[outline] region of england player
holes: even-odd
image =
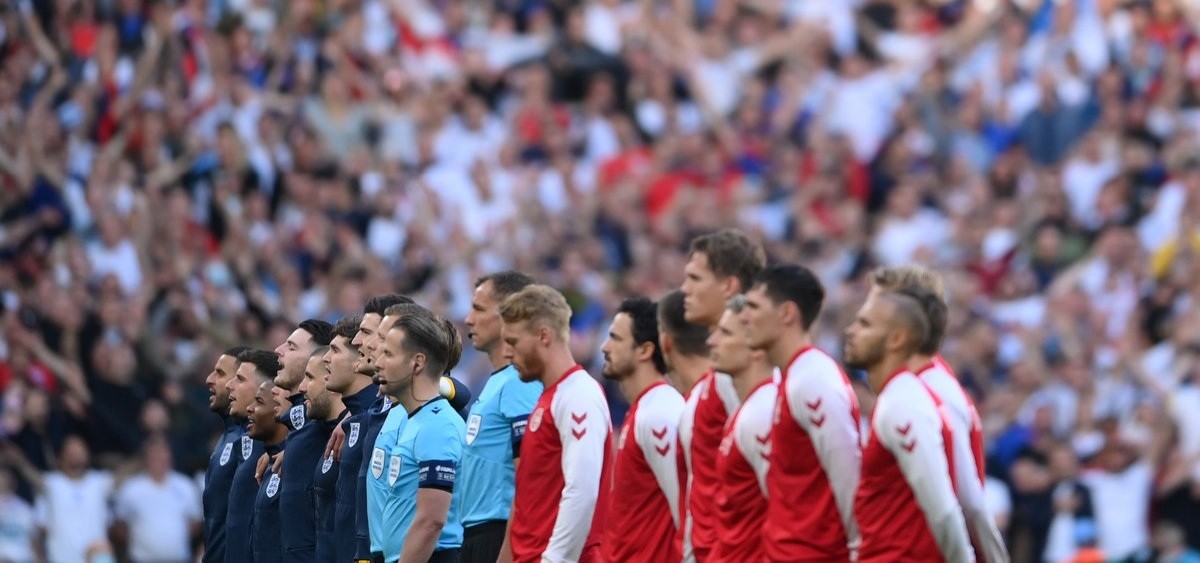
[[[440,377],[453,366],[457,334],[451,325],[424,308],[397,318],[386,335],[379,366],[385,377],[387,393],[398,401],[402,409],[393,409],[388,418],[404,416],[408,419],[392,443],[392,434],[381,432],[375,447],[386,449],[388,459],[386,481],[391,493],[384,507],[383,539],[380,551],[384,561],[451,563],[459,560],[463,532],[454,491],[465,429],[463,421],[439,391]]]
[[[877,396],[871,422],[871,434],[863,453],[861,480],[855,497],[854,512],[863,537],[857,560],[866,563],[934,561],[967,562],[975,560],[961,510],[953,490],[953,435],[940,400],[907,368],[912,358],[929,338],[930,324],[924,310],[942,299],[919,288],[907,288],[892,292],[879,292],[866,301],[846,331],[844,356],[847,365],[867,370],[870,386]]]
[[[238,364],[237,356],[247,348],[236,345],[220,355],[205,382],[210,392],[210,410],[221,417],[225,430],[216,443],[206,472],[203,496],[204,530],[205,549],[203,559],[204,563],[224,563],[226,551],[226,521],[229,503],[229,494],[235,472],[242,461],[241,448],[242,438],[245,434],[245,417],[235,417],[230,412],[230,394],[226,384],[235,376]]]
[[[775,412],[768,475],[768,510],[764,525],[764,554],[769,561],[827,561],[848,559],[859,540],[853,513],[854,496],[860,470],[859,407],[848,378],[833,358],[813,346],[809,332],[821,311],[825,290],[812,272],[800,265],[772,265],[759,274],[747,296],[740,318],[745,325],[749,347],[765,352],[770,362],[783,372]]]
[[[313,360],[313,352],[331,342],[333,325],[323,321],[311,319],[302,322],[275,351],[283,367],[275,379],[276,386],[286,389],[292,406],[280,419],[290,429],[284,449],[281,467],[276,473],[282,480],[279,503],[284,549],[288,560],[303,563],[315,562],[316,533],[315,508],[313,496],[313,469],[320,461],[330,435],[321,424],[306,424],[310,416],[307,412],[305,396],[300,390],[306,368]]]
[[[975,406],[947,363],[938,355],[946,330],[946,309],[944,305],[934,303],[924,312],[930,323],[930,338],[919,347],[909,367],[943,402],[954,434],[954,473],[955,490],[969,528],[976,543],[976,556],[985,563],[1007,563],[1009,556],[1000,532],[985,505],[983,488],[984,472],[984,459],[982,425]],[[903,266],[891,268],[882,268],[873,273],[870,296],[886,291],[908,288],[918,288],[937,296],[944,296],[942,280],[935,272],[918,266]]]
[[[500,309],[503,340],[512,348],[514,364],[523,381],[541,380],[545,389],[530,417],[522,445],[522,462],[516,473],[516,489],[511,527],[511,554],[502,552],[500,561],[532,562],[539,561],[576,561],[587,563],[600,560],[602,532],[609,502],[612,428],[608,406],[603,389],[575,360],[569,347],[571,310],[561,293],[545,285],[531,285],[504,300]]]
[[[689,472],[688,489],[687,519],[684,523],[684,538],[683,555],[686,560],[706,560],[717,540],[714,497],[719,479],[716,468],[717,453],[728,417],[738,407],[738,397],[728,374],[710,372],[691,392],[680,426],[680,433]],[[727,229],[699,237],[692,241],[681,288],[685,298],[685,318],[690,322],[706,326],[710,332],[715,329],[729,299],[747,290],[755,277],[765,264],[765,254],[762,248],[738,230]]]
[[[717,467],[721,479],[716,495],[718,541],[710,556],[710,561],[734,563],[763,560],[762,530],[767,511],[766,482],[771,433],[777,390],[773,377],[773,368],[762,350],[751,350],[746,338],[746,329],[738,317],[745,305],[744,296],[735,296],[730,302],[717,328],[709,338],[708,343],[714,369],[730,375],[742,403],[730,418],[720,446]]]
[[[472,408],[468,419],[462,465],[457,486],[460,497],[464,536],[461,560],[465,563],[495,563],[505,544],[515,485],[515,474],[528,418],[543,390],[540,381],[523,382],[510,361],[511,352],[501,339],[502,321],[499,314],[499,306],[505,298],[534,283],[532,278],[519,272],[505,271],[482,277],[476,283],[471,311],[465,320],[469,337],[476,349],[487,354],[493,370]]]
[[[281,527],[281,476],[270,466],[265,473],[255,501],[254,517],[251,531],[253,559],[256,563],[282,563],[290,560],[286,555],[282,540],[283,534]],[[278,422],[276,411],[283,411],[273,392],[274,381],[266,381],[259,387],[250,410],[250,420],[247,430],[251,438],[262,443],[266,452],[273,455],[280,451],[289,432],[287,426]]]
[[[607,561],[679,561],[681,557],[675,538],[678,527],[679,478],[676,460],[677,429],[684,405],[683,396],[667,383],[664,376],[666,368],[659,346],[656,303],[641,297],[624,300],[612,322],[607,340],[602,347],[604,377],[618,382],[620,390],[630,407],[618,437],[613,479],[612,504],[609,511],[604,549]]]
[[[229,490],[229,502],[226,523],[226,563],[238,563],[254,560],[250,535],[259,483],[255,474],[255,462],[265,451],[262,442],[254,440],[248,435],[242,437],[239,445],[235,447],[235,453],[242,457]],[[238,355],[238,365],[234,376],[226,385],[226,390],[230,395],[230,416],[248,421],[250,408],[254,403],[256,394],[262,383],[272,380],[280,369],[278,358],[272,351],[250,349],[242,352]]]
[[[327,388],[328,366],[324,359],[330,350],[329,346],[323,346],[314,350],[305,369],[304,379],[299,390],[306,396],[306,408],[308,417],[323,439],[317,444],[322,447],[345,413],[345,407],[339,394]],[[331,454],[318,460],[312,470],[312,491],[316,526],[315,561],[333,561],[335,537],[334,522],[338,468],[338,463]]]
[[[341,394],[344,405],[349,414],[340,424],[345,440],[339,452],[327,451],[325,457],[337,460],[338,470],[333,528],[334,532],[334,556],[331,560],[343,563],[352,562],[357,554],[356,518],[360,481],[358,474],[362,460],[363,428],[366,411],[377,396],[378,388],[372,381],[372,375],[359,373],[353,367],[359,359],[360,351],[352,342],[358,332],[361,318],[354,316],[341,319],[335,326],[334,335],[324,359],[328,375],[327,388],[332,392]]]

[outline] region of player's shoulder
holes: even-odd
[[[685,399],[675,388],[667,384],[662,384],[648,390],[639,402],[636,418],[639,424],[646,424],[660,427],[664,424],[677,425],[685,407]]]
[[[874,420],[881,422],[890,422],[911,420],[918,415],[925,414],[936,418],[936,406],[931,392],[916,375],[909,372],[904,372],[893,377],[880,392],[876,400]]]
[[[819,348],[810,347],[798,355],[788,367],[786,376],[790,381],[794,378],[805,380],[810,380],[818,377],[823,379],[832,376],[842,377],[843,372],[841,367],[833,357]]]

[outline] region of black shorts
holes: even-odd
[[[430,563],[460,563],[461,550],[458,548],[451,549],[437,550],[432,553],[428,561]],[[376,552],[372,554],[372,563],[383,563],[385,560],[382,553]]]
[[[496,563],[504,543],[507,521],[495,520],[486,522],[465,528],[461,559],[462,563]]]

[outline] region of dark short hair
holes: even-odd
[[[774,304],[779,305],[788,302],[794,303],[800,311],[802,328],[808,331],[820,314],[825,294],[824,286],[811,270],[798,264],[779,264],[766,267],[755,279],[754,287],[762,287],[766,295]]]
[[[706,342],[709,335],[708,327],[689,322],[685,319],[684,298],[683,292],[677,289],[670,292],[658,301],[658,319],[660,332],[670,336],[676,349],[683,355],[692,357],[707,356],[709,350]]]
[[[226,356],[230,356],[236,360],[241,354],[249,349],[249,347],[237,345],[239,346],[233,346],[225,350],[222,355]]]
[[[387,309],[392,306],[403,303],[414,303],[412,299],[404,295],[398,294],[386,294],[388,295],[375,296],[368,299],[364,307],[363,314],[376,314],[380,316],[384,316]]]
[[[476,280],[475,287],[477,288],[491,281],[493,291],[498,302],[502,302],[505,298],[518,292],[528,286],[536,283],[533,277],[521,272],[512,270],[507,270],[486,275],[481,277]]]
[[[713,273],[722,278],[736,277],[741,285],[740,292],[748,290],[757,274],[762,270],[766,263],[765,250],[741,231],[736,229],[723,229],[696,238],[690,243],[689,256],[699,253],[704,254]]]
[[[661,350],[659,342],[658,315],[658,308],[656,302],[644,297],[633,297],[624,300],[620,305],[617,312],[619,314],[623,313],[629,316],[631,320],[634,347],[647,343],[653,344],[654,349],[651,360],[659,373],[666,373],[667,369]]]
[[[342,337],[346,339],[348,343],[353,340],[359,330],[362,317],[361,315],[351,315],[341,318],[334,326],[333,333],[335,337]]]
[[[255,366],[255,373],[262,379],[271,381],[282,368],[277,355],[271,351],[256,349],[248,349],[240,354],[238,357],[239,362],[244,363],[248,362]]]
[[[439,377],[445,373],[449,364],[450,349],[450,339],[446,334],[446,323],[435,314],[424,308],[399,317],[390,330],[404,330],[403,349],[410,354],[420,353],[424,354],[428,363],[427,374]]]
[[[331,323],[317,319],[308,319],[300,322],[298,328],[307,332],[318,346],[327,346],[332,340],[334,327]]]
[[[444,367],[444,373],[449,374],[460,361],[462,353],[462,340],[459,332],[453,322],[446,318],[442,318],[447,341],[447,354],[446,363]]]

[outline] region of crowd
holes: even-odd
[[[572,308],[572,350],[594,366],[612,313],[624,295],[658,296],[681,283],[687,240],[720,226],[739,226],[763,241],[771,259],[804,263],[818,273],[830,293],[815,331],[819,346],[834,353],[865,291],[865,275],[876,265],[927,264],[947,281],[951,318],[944,354],[976,399],[986,432],[991,497],[1016,560],[1063,560],[1089,545],[1130,554],[1183,542],[1200,549],[1200,327],[1196,301],[1200,271],[1200,16],[1192,2],[1171,0],[643,0],[444,2],[429,0],[21,0],[0,5],[0,393],[0,522],[0,558],[22,559],[10,544],[49,525],[44,510],[7,509],[32,503],[37,480],[95,465],[127,475],[162,464],[161,436],[175,470],[193,476],[206,465],[220,422],[208,412],[203,379],[217,353],[233,344],[282,342],[301,318],[337,319],[359,311],[366,297],[400,291],[455,321],[467,317],[476,276],[512,267],[562,290]],[[455,374],[478,391],[490,370],[486,358],[468,348]],[[1144,460],[1119,471],[1108,462],[1123,452]],[[626,407],[610,392],[616,424]]]

